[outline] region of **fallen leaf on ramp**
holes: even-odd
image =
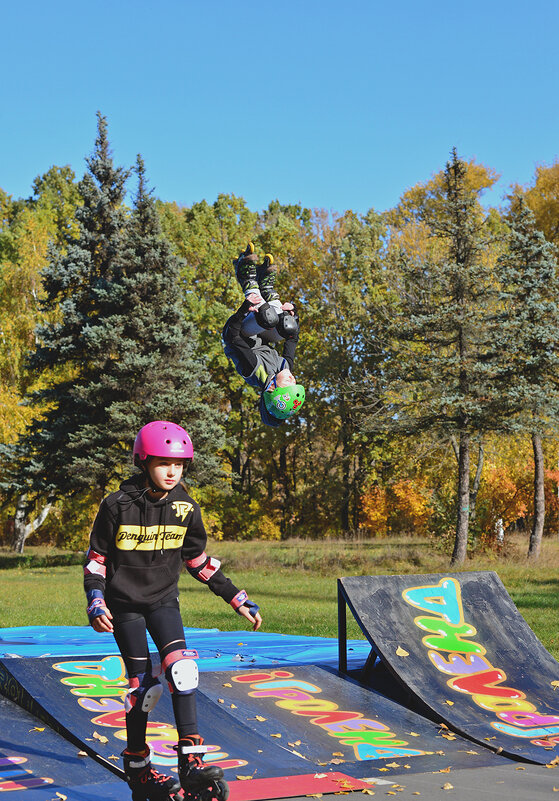
[[[454,705],[454,702],[450,700],[445,700],[445,702],[444,703],[450,706]]]
[[[86,757],[89,755],[84,751],[78,751],[77,755],[80,757]]]
[[[108,742],[108,738],[107,737],[96,732],[93,733],[93,738],[94,738],[103,743],[107,743]]]
[[[442,788],[443,790],[447,790],[454,789],[454,788],[452,784],[447,782],[447,783],[444,784]]]
[[[403,648],[400,645],[396,650],[396,655],[399,656],[403,657],[407,657],[409,656],[409,652],[408,652]]]
[[[232,684],[228,682],[227,683],[223,683],[222,687],[227,687],[231,688],[232,686]]]
[[[273,733],[269,736],[276,738],[281,738],[281,733]]]
[[[327,776],[327,774],[323,773],[316,773],[313,778],[317,779],[326,778]]]
[[[67,801],[67,796],[57,791],[55,794],[61,801]]]
[[[251,780],[253,778],[252,775],[246,775],[248,776],[242,775],[237,775],[236,778],[237,779],[241,781],[247,780]]]
[[[29,732],[43,732],[45,731],[45,727],[35,727],[31,729],[30,728]]]
[[[396,768],[400,767],[400,764],[395,762],[391,762],[393,763],[387,763],[387,767],[392,768]]]

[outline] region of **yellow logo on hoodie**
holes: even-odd
[[[186,531],[185,527],[178,525],[154,526],[120,525],[115,540],[117,549],[128,551],[135,550],[150,551],[182,548],[183,541]]]
[[[193,509],[193,505],[191,503],[182,501],[174,501],[171,505],[177,517],[180,517],[181,521],[184,521],[188,513]]]

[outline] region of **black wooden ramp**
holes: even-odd
[[[231,788],[231,801],[246,801],[279,797],[281,787],[285,797],[362,788],[364,779],[387,776],[403,770],[409,773],[500,764],[501,758],[460,738],[450,738],[448,731],[348,678],[315,666],[307,666],[201,673],[198,695],[198,714],[201,733],[212,750],[207,759],[222,766]],[[120,656],[82,658],[10,658],[0,662],[0,688],[3,694],[55,729],[78,748],[88,751],[106,770],[122,778],[120,751],[124,748],[126,735],[123,697],[127,684]],[[176,738],[170,696],[167,691],[150,715],[148,739],[153,750],[153,763],[164,773],[176,769]]]
[[[96,801],[101,797],[107,801],[130,801],[130,792],[127,786],[82,753],[47,726],[7,699],[0,697],[0,792],[10,792],[8,798],[32,801],[48,801],[65,797],[77,801]]]
[[[394,576],[361,576],[339,578],[340,668],[344,668],[345,608],[347,604],[373,648],[402,687],[433,712],[438,719],[459,733],[487,747],[517,759],[548,765],[559,757],[559,664],[547,651],[521,616],[495,572],[473,572],[468,573]]]

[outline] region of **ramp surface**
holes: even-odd
[[[339,579],[341,628],[346,602],[371,644],[393,676],[440,720],[456,731],[483,745],[515,758],[549,765],[559,754],[559,665],[543,646],[521,616],[495,572],[473,572],[469,573],[396,576],[350,577]],[[343,666],[343,646],[341,642],[340,662]]]
[[[90,759],[78,756],[78,750],[48,727],[5,698],[0,697],[0,792],[12,793],[8,798],[36,801],[49,801],[64,796],[76,801],[97,801],[101,796],[108,801],[129,801],[130,795],[128,787]]]

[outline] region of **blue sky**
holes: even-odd
[[[510,184],[531,182],[537,163],[551,163],[559,156],[558,45],[559,1],[533,0],[529,2],[413,0],[284,0],[274,3],[252,0],[50,0],[21,0],[17,3],[2,3],[3,40],[0,55],[0,187],[15,197],[29,197],[33,178],[55,164],[70,164],[80,177],[94,142],[97,109],[107,116],[115,162],[129,167],[140,152],[157,197],[186,205],[205,199],[212,203],[220,192],[242,195],[253,210],[261,210],[273,199],[336,211],[391,208],[406,189],[441,169],[454,145],[461,156],[494,168],[502,177],[486,201],[497,205]]]

